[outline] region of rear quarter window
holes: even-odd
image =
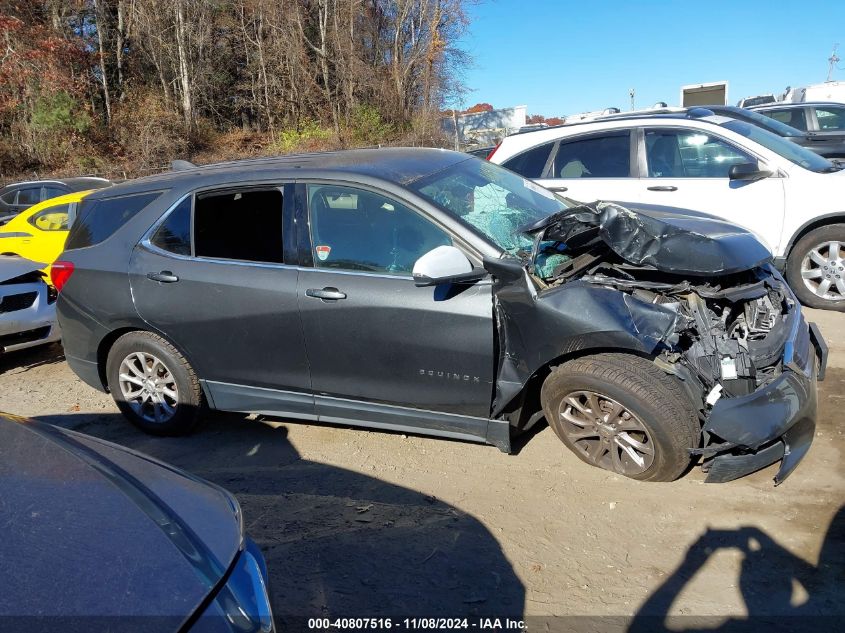
[[[83,200],[65,246],[66,250],[83,248],[97,244],[107,239],[129,220],[159,197],[162,192],[152,192],[94,200]]]
[[[514,157],[504,162],[503,166],[527,178],[542,178],[544,174],[548,159],[554,146],[554,141],[533,148],[521,153]]]

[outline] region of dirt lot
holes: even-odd
[[[0,409],[76,429],[152,454],[219,483],[235,493],[243,505],[248,531],[264,550],[270,571],[274,608],[282,626],[302,628],[306,617],[481,615],[527,619],[529,629],[605,630],[641,624],[644,630],[735,629],[744,615],[771,616],[780,625],[800,622],[780,616],[844,616],[845,510],[845,469],[841,458],[845,442],[845,315],[808,311],[819,324],[832,349],[827,378],[820,390],[820,422],[812,450],[796,472],[779,489],[772,486],[773,467],[731,484],[705,486],[699,470],[672,484],[641,484],[586,466],[564,448],[546,427],[529,439],[518,455],[506,456],[490,446],[285,421],[270,424],[236,415],[213,415],[201,432],[189,438],[159,439],[140,434],[120,417],[110,398],[80,383],[64,363],[59,346],[0,356]],[[689,617],[664,621],[663,616],[713,616],[707,620]],[[608,616],[601,620],[542,616]]]

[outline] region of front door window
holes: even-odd
[[[815,109],[818,125],[818,129],[824,131],[838,131],[845,130],[845,108],[833,106],[815,107]]]
[[[648,130],[645,135],[646,153],[648,165],[648,176],[652,178],[728,178],[730,167],[742,163],[757,163],[756,159],[714,136],[695,130]]]
[[[437,246],[453,244],[448,234],[413,210],[394,200],[366,190],[336,185],[309,185],[307,190],[310,212],[310,226],[315,267],[387,274],[410,275],[417,259]]]

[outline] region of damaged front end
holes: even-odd
[[[56,321],[55,304],[58,293],[44,280],[43,264],[12,256],[0,256],[0,354],[58,341],[61,336]]]
[[[619,330],[634,341],[625,345],[649,355],[660,369],[678,378],[700,412],[701,443],[689,451],[700,458],[709,483],[733,480],[781,460],[775,483],[781,484],[807,452],[814,436],[816,409],[816,381],[823,379],[827,349],[816,327],[805,322],[799,304],[787,284],[769,262],[769,252],[746,231],[711,217],[662,209],[633,210],[605,202],[577,207],[525,229],[535,240],[525,271],[533,288],[533,300],[541,315],[545,310],[575,312],[574,330],[583,332],[569,348],[596,345],[586,341],[589,336],[604,338],[612,345],[620,339]],[[515,337],[526,337],[513,327],[514,296],[501,287],[497,308],[507,345],[513,346]],[[507,353],[500,368],[506,376],[518,374],[520,368],[507,366]]]

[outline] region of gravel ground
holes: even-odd
[[[123,420],[110,398],[77,381],[55,346],[0,356],[0,410],[44,420],[141,450],[222,484],[237,495],[243,506],[248,531],[264,550],[270,570],[274,609],[283,627],[302,628],[306,617],[494,616],[526,619],[530,629],[605,630],[646,623],[644,630],[733,630],[744,616],[771,616],[775,623],[798,622],[781,616],[844,616],[845,476],[841,455],[845,442],[845,315],[808,310],[832,347],[827,379],[820,386],[820,413],[814,447],[795,473],[778,489],[771,485],[776,466],[727,485],[706,485],[697,469],[673,484],[640,484],[585,465],[563,447],[547,427],[529,437],[517,455],[506,456],[494,448],[467,443],[282,420],[269,421],[228,414],[212,414],[201,431],[189,438],[165,439],[144,436]],[[600,621],[558,616],[605,616]],[[667,621],[664,616],[707,616],[712,619],[683,617]]]

